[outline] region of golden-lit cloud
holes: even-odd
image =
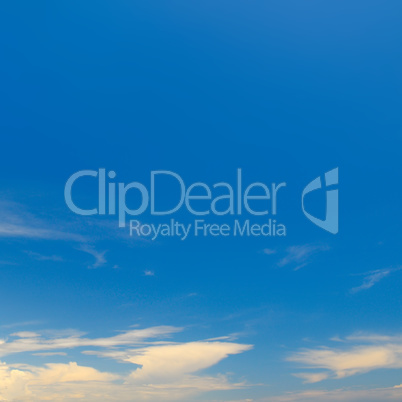
[[[402,341],[401,337],[392,337],[373,335],[366,336],[352,336],[338,341],[340,346],[334,348],[322,347],[315,349],[305,349],[297,352],[291,355],[287,358],[288,361],[300,363],[303,367],[316,370],[321,369],[326,371],[311,373],[307,372],[295,374],[298,377],[302,378],[307,382],[317,382],[329,378],[341,378],[367,372],[378,369],[395,369],[402,368]]]
[[[94,401],[133,401],[188,400],[203,392],[215,390],[227,390],[241,388],[247,385],[243,382],[231,382],[226,374],[210,376],[201,372],[229,356],[250,350],[252,346],[226,341],[198,341],[177,343],[167,339],[182,329],[177,327],[161,326],[150,328],[130,330],[108,338],[90,338],[79,332],[73,331],[55,332],[45,331],[41,333],[25,332],[16,332],[0,342],[0,354],[4,356],[26,352],[48,359],[67,359],[65,351],[77,348],[86,355],[94,355],[100,358],[108,358],[124,364],[118,373],[104,372],[92,367],[68,360],[62,363],[47,362],[44,366],[0,363],[0,401],[73,401],[77,400]],[[92,350],[81,351],[82,347],[91,347]],[[53,352],[46,351],[58,349]]]

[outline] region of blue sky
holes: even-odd
[[[0,164],[0,292],[3,304],[0,314],[0,400],[90,400],[317,401],[378,401],[402,399],[402,326],[400,322],[402,268],[400,255],[401,101],[401,4],[396,1],[317,1],[247,2],[233,1],[113,2],[112,1],[10,2],[1,6],[0,40],[2,53],[0,102],[2,142]],[[77,171],[103,169],[116,171],[116,183],[140,182],[149,187],[151,171],[175,171],[187,183],[236,183],[237,169],[242,169],[244,183],[287,183],[279,196],[277,221],[286,224],[286,237],[190,236],[183,241],[176,237],[147,238],[129,235],[128,228],[119,228],[116,216],[78,216],[67,207],[63,192],[68,178]],[[335,168],[339,169],[339,234],[331,234],[311,223],[302,213],[301,194],[308,182]],[[74,186],[74,201],[84,208],[96,207],[97,181],[85,178]],[[183,208],[171,216],[152,216],[148,210],[138,218],[142,224],[161,224],[173,219],[189,225],[197,218]],[[322,220],[326,212],[324,189],[305,201],[307,210]],[[268,218],[244,213],[240,216],[206,216],[208,223],[233,224],[236,218],[262,224]],[[177,197],[177,183],[163,182],[156,200],[166,209]],[[139,197],[128,200],[133,209]]]

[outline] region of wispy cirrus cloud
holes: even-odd
[[[309,263],[311,257],[319,252],[329,250],[329,246],[323,245],[305,244],[307,245],[291,246],[286,249],[286,255],[278,262],[278,266],[281,267],[286,266],[291,264],[296,265],[295,270],[297,270],[301,268]]]
[[[350,291],[350,293],[358,293],[358,292],[372,288],[373,286],[384,278],[388,276],[392,273],[401,269],[400,267],[396,268],[393,268],[381,269],[367,272],[362,274],[364,277],[363,281],[361,285],[353,288]]]
[[[22,206],[16,203],[2,201],[4,202],[0,202],[0,237],[9,238],[26,238],[40,240],[63,240],[81,242],[85,241],[84,237],[76,233],[72,233],[44,220],[37,217],[30,213]]]
[[[32,320],[33,321],[17,322],[8,324],[4,324],[0,326],[0,328],[8,329],[22,327],[39,325],[42,324],[42,321],[38,321]]]
[[[76,234],[64,232],[53,228],[41,226],[32,226],[28,224],[20,223],[12,223],[0,222],[0,237],[23,238],[39,239],[50,240],[61,240],[82,241],[86,240],[81,236]]]
[[[38,261],[46,261],[61,262],[65,260],[60,256],[56,255],[42,255],[42,254],[30,251],[26,251],[27,254],[32,258]]]
[[[83,245],[78,249],[89,254],[95,258],[95,262],[88,267],[91,268],[97,268],[106,264],[107,262],[105,255],[107,251],[102,251],[100,252],[96,250],[91,246],[87,245]]]
[[[19,332],[18,332],[10,334],[11,337],[26,338],[34,338],[40,336],[38,333],[30,331],[21,331]]]
[[[4,341],[0,341],[0,357],[18,353],[27,352],[48,351],[58,349],[70,349],[80,347],[100,347],[102,348],[142,344],[145,339],[171,335],[182,330],[181,328],[166,326],[159,326],[145,329],[137,329],[123,332],[123,333],[107,338],[85,338],[83,333],[74,330],[62,331],[44,331],[32,333],[30,332],[17,332],[10,335],[11,340]]]

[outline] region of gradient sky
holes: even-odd
[[[65,1],[8,1],[0,6],[1,81],[0,270],[0,399],[14,401],[126,400],[279,401],[367,401],[402,400],[401,243],[402,4],[398,1],[347,0],[327,1],[183,1],[155,2],[73,0]],[[149,183],[151,170],[174,170],[187,183],[236,182],[236,169],[242,169],[244,182],[287,183],[278,204],[278,220],[286,224],[287,237],[204,237],[145,239],[133,237],[110,216],[78,216],[67,208],[63,189],[69,176],[82,169],[116,171],[116,181]],[[333,235],[312,224],[301,212],[301,191],[311,180],[339,167],[339,234]],[[75,188],[77,204],[93,208],[97,193],[96,181],[87,180]],[[318,192],[306,205],[317,217],[325,214],[325,192]],[[174,192],[166,183],[158,200],[166,207],[173,200]],[[165,223],[170,217],[153,217],[147,212],[140,218],[143,223]],[[183,209],[172,217],[189,224],[195,218]],[[209,222],[231,223],[236,217],[209,217]],[[240,217],[262,223],[267,218],[244,215]]]

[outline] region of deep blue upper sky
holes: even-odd
[[[1,85],[0,108],[1,149],[0,202],[0,291],[4,307],[0,313],[0,335],[7,338],[14,323],[30,323],[29,331],[72,328],[90,333],[92,337],[105,337],[136,324],[145,327],[167,325],[186,328],[173,339],[184,342],[238,334],[236,342],[255,345],[253,349],[231,357],[210,368],[207,374],[234,372],[236,380],[263,386],[205,394],[205,400],[257,399],[317,387],[292,376],[301,367],[285,359],[303,347],[333,346],[327,339],[361,333],[396,335],[402,332],[400,320],[401,255],[401,110],[402,102],[401,3],[397,1],[190,1],[150,2],[78,1],[6,2],[0,6]],[[80,169],[114,169],[120,182],[148,182],[151,170],[170,170],[179,173],[186,182],[235,182],[236,169],[242,168],[245,181],[287,182],[279,212],[288,229],[287,238],[215,238],[163,239],[153,242],[128,237],[113,218],[75,216],[64,203],[64,186],[69,176]],[[302,215],[300,204],[300,192],[309,181],[339,166],[340,232],[334,236],[315,226]],[[400,371],[385,365],[382,370],[317,384],[320,390],[353,387],[391,387],[400,383]],[[121,372],[129,369],[114,362],[71,350],[71,357],[54,356],[52,362],[76,361],[102,371]],[[69,235],[8,234],[2,229],[10,223],[24,229],[58,231]],[[0,357],[0,361],[40,365],[46,363],[27,353]],[[97,189],[90,183],[76,194],[83,206],[92,204]],[[322,213],[323,196],[308,206]],[[189,222],[194,218],[182,211],[174,217]],[[142,219],[156,223],[163,220],[147,215]]]

